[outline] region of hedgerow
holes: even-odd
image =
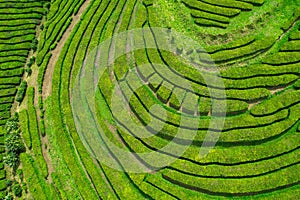
[[[299,19],[300,13],[300,8],[298,8],[294,10],[293,13],[292,17],[288,18],[286,21],[281,27],[283,30],[287,31],[292,24],[297,20],[298,17]]]
[[[255,151],[255,153],[251,152],[253,151],[247,151],[246,149],[245,153],[251,153],[253,155],[257,156],[256,152],[262,152],[260,151]],[[215,158],[213,159],[218,160],[218,156],[215,156],[219,154],[216,154],[212,155],[214,156],[208,156],[211,158]],[[265,150],[265,154],[266,152],[270,153],[269,150],[268,146]],[[242,157],[240,157],[236,155],[236,151],[232,152],[235,153],[235,159],[236,157],[238,159]],[[225,159],[227,158],[227,156],[223,156],[223,158],[221,154],[220,157],[220,158]],[[275,143],[276,150],[277,148],[278,150],[279,145],[278,147],[278,143]],[[288,146],[284,145],[280,147],[286,148]],[[231,150],[231,148],[227,148],[229,149],[225,149],[227,150]],[[248,159],[250,158],[246,156],[245,158]],[[287,141],[283,141],[284,144]],[[237,147],[240,148],[245,148],[243,147]],[[139,144],[135,142],[136,145]],[[131,146],[134,147],[135,147],[135,145]],[[256,146],[259,147],[263,147],[261,146]],[[200,195],[198,192],[197,195]],[[295,143],[296,144],[297,144],[296,140]],[[289,137],[286,138],[290,139]],[[228,153],[223,154],[225,155]],[[290,140],[293,141],[293,139]],[[257,157],[260,158],[260,156]],[[222,150],[221,148],[220,150]],[[196,152],[198,152],[197,150]],[[157,177],[156,175],[155,177]],[[160,185],[159,183],[158,185]],[[186,194],[185,192],[184,194]],[[177,193],[176,194],[177,196]]]
[[[16,95],[16,101],[20,103],[22,102],[25,96],[26,91],[27,87],[27,83],[26,81],[22,81],[21,85],[19,86],[18,91]]]
[[[300,49],[300,41],[298,40],[293,40],[295,41],[290,41],[286,43],[284,43],[281,47],[280,51],[299,51]]]
[[[300,103],[299,97],[300,93],[300,91],[288,90],[290,91],[287,91],[277,95],[270,99],[263,102],[264,103],[259,104],[256,106],[251,110],[251,114],[252,114],[255,116],[269,115],[274,113],[291,106],[296,104]]]
[[[238,80],[238,79],[242,80],[248,78],[256,77],[263,76],[261,77],[274,76],[279,76],[283,74],[293,74],[300,75],[300,71],[298,67],[297,69],[297,64],[285,65],[283,65],[280,67],[263,64],[257,64],[255,65],[251,65],[246,67],[234,68],[230,68],[226,70],[221,72],[222,77],[226,78],[227,79]]]
[[[238,9],[229,8],[221,7],[216,6],[207,4],[200,1],[195,2],[190,0],[184,0],[183,2],[189,7],[194,9],[201,10],[208,12],[217,14],[230,17],[233,16],[234,16],[240,13],[240,10]]]
[[[127,191],[120,189],[116,191],[118,191],[118,195],[123,196],[127,196],[133,194],[140,196],[138,193],[130,193],[128,190],[128,189],[133,190],[135,190],[135,188],[130,188],[133,187],[130,183],[126,177],[123,173],[118,173],[118,177],[120,177],[120,179],[118,180],[123,181],[121,182],[125,184],[119,184],[114,180],[113,180],[114,182],[112,183],[114,188],[115,187],[118,188],[123,187],[123,185],[127,185],[131,187],[127,187]],[[65,97],[60,99],[62,99],[64,104],[67,105],[69,105],[65,103],[69,103],[66,100],[66,96],[67,92],[61,94]],[[108,177],[110,177],[114,176],[114,172],[113,171],[107,172],[105,168],[105,171]],[[73,129],[76,128],[72,125],[71,128]],[[70,112],[65,111],[64,113],[66,114]],[[64,76],[68,73],[62,73]],[[69,121],[70,124],[68,125],[72,124],[72,123],[73,122]],[[73,136],[77,138],[77,136],[75,135]],[[76,143],[79,141],[75,140]],[[114,31],[110,29],[109,31]],[[79,54],[81,56],[85,56],[80,54]],[[65,85],[64,88],[66,89]],[[91,169],[86,169],[89,170]],[[78,60],[80,60],[79,58]],[[68,109],[70,109],[69,107]],[[79,143],[78,145],[80,145]]]
[[[300,88],[300,80],[298,80],[298,82],[297,80],[293,86],[295,87],[295,89],[299,90]]]
[[[198,98],[200,98],[196,95],[192,93],[188,92],[187,92],[183,101],[182,106],[183,111],[185,112],[193,115],[197,110],[198,104]]]
[[[49,14],[50,16],[55,13],[59,13],[59,14],[55,19],[51,20],[48,21],[45,25],[45,29],[42,33],[42,35],[43,41],[39,43],[38,49],[37,60],[37,65],[39,66],[41,65],[43,61],[45,56],[49,53],[51,45],[54,44],[59,41],[62,36],[62,35],[69,26],[70,24],[72,15],[76,6],[80,6],[83,2],[84,1],[80,1],[80,3],[75,3],[79,0],[75,1],[68,1],[66,6],[59,8],[63,10],[56,10],[51,8]]]
[[[228,17],[218,15],[204,12],[202,12],[198,10],[193,10],[192,9],[191,14],[194,18],[203,18],[208,19],[222,23],[228,24],[230,20],[229,19]]]
[[[212,105],[213,101],[215,105],[219,105],[222,106],[225,102],[226,107],[226,110],[217,107],[213,108],[215,109],[214,112],[216,115],[225,114],[229,116],[243,113],[247,111],[249,106],[246,102],[238,100],[226,100],[226,102],[222,101],[223,100],[213,100],[210,98],[201,97],[199,102],[198,111],[200,114],[201,115],[207,115],[210,111],[211,113]]]
[[[170,106],[178,110],[179,110],[180,107],[182,103],[185,96],[186,91],[177,87],[176,86],[173,90],[171,95],[169,101]]]
[[[209,97],[211,94],[213,98],[222,98],[222,93],[224,89],[220,86],[214,86],[218,89],[212,89],[212,94],[209,93],[209,89],[208,89],[204,80],[202,81],[201,75],[198,71],[194,72],[194,75],[198,76],[197,82],[190,82],[169,67],[164,62],[158,59],[159,55],[152,52],[154,51],[147,50],[149,57],[151,57],[151,62],[158,64],[163,64],[158,67],[155,65],[153,65],[153,69],[160,75],[155,74],[150,77],[149,80],[150,87],[154,90],[158,88],[162,80],[166,80],[177,87],[181,87],[188,84],[192,88],[183,88],[183,89],[190,91],[199,95],[200,96]],[[296,79],[296,76],[288,76],[282,76],[282,80],[276,80],[276,77],[267,78],[267,80],[263,81],[264,79],[260,78],[256,78],[239,82],[229,81],[224,82],[226,88],[231,89],[226,91],[227,99],[233,99],[247,101],[251,101],[268,97],[271,93],[266,89],[258,87],[268,87],[285,84],[292,82],[291,80]],[[151,69],[145,69],[147,74],[150,74]],[[150,64],[146,67],[141,68],[150,68]],[[141,73],[142,77],[148,76]],[[173,60],[170,56],[167,60]],[[237,86],[231,86],[234,82]],[[245,90],[240,90],[240,88],[245,88]],[[253,82],[254,86],[250,84]],[[257,89],[255,87],[257,83]],[[214,84],[212,83],[206,83],[209,84]],[[140,71],[144,69],[139,69]],[[276,82],[276,84],[272,83]],[[155,59],[155,61],[152,60]],[[179,65],[179,63],[176,64]],[[174,65],[171,66],[174,67]]]
[[[225,44],[209,46],[203,48],[210,54],[215,53],[219,51],[226,50],[236,49],[241,47],[246,46],[254,42],[255,41],[255,37],[253,36],[249,36],[245,37],[233,40],[232,42],[229,42]]]
[[[237,8],[243,10],[250,10],[254,7],[251,4],[239,1],[223,0],[216,2],[215,2],[212,0],[202,0],[202,1],[210,4],[215,5],[222,7],[226,7]]]
[[[266,117],[263,121],[261,117],[260,119],[255,119],[249,115],[247,116],[253,119],[252,123],[256,123],[258,125],[250,124],[251,121],[238,118],[233,118],[232,121],[236,120],[234,123],[227,121],[229,123],[225,123],[225,127],[223,128],[223,132],[227,132],[221,135],[220,141],[223,142],[227,141],[232,143],[237,142],[243,142],[241,141],[249,142],[248,134],[252,131],[251,127],[259,126],[263,126],[261,129],[253,129],[257,131],[256,135],[252,135],[251,140],[256,141],[260,137],[262,137],[261,132],[266,130],[265,129],[269,125],[279,120],[280,121],[284,120],[287,116],[288,112],[280,112],[274,116]],[[134,101],[133,97],[130,97],[131,106],[137,113],[141,113],[141,109],[146,106],[148,111],[155,102],[151,102],[151,98],[149,98],[150,93],[141,93],[141,90],[135,91],[138,96],[143,103],[143,105],[138,105],[139,101],[140,100]],[[190,129],[194,128],[201,129],[205,129],[205,127],[208,127],[208,123],[206,123],[202,120],[200,125],[197,119],[190,118],[189,121],[190,123],[185,125]],[[179,115],[173,114],[170,113],[169,117],[172,117],[167,120],[169,124],[176,124],[180,121]],[[281,133],[287,128],[279,123],[273,125],[276,126],[280,125],[281,129],[276,129],[278,130],[272,134],[276,135]],[[231,134],[231,132],[237,131],[233,129],[241,131],[243,132],[238,135],[243,135],[243,138],[236,139],[241,136],[239,136],[235,139],[228,139],[238,134]],[[157,111],[151,114],[152,115],[159,119],[159,116],[163,116]],[[294,123],[293,118],[286,123]],[[170,133],[174,133],[171,127],[170,131],[164,130]],[[126,91],[125,84],[122,88],[123,91]],[[250,128],[249,130],[242,127],[244,126]],[[265,135],[264,138],[270,137],[270,135]],[[165,127],[169,127],[171,125],[165,125]],[[159,124],[158,120],[155,125]],[[249,123],[245,123],[246,120]],[[187,129],[186,132],[190,132]],[[144,123],[147,124],[146,120]],[[159,123],[164,123],[163,121]],[[232,129],[229,133],[228,131]],[[143,112],[147,112],[146,110]],[[242,128],[241,130],[238,129]],[[209,120],[206,121],[209,122]],[[155,132],[156,131],[154,127]],[[141,89],[144,87],[140,88]]]
[[[265,38],[260,40],[256,40],[256,41],[246,46],[231,50],[226,50],[223,52],[217,52],[213,54],[210,55],[212,60],[213,61],[218,64],[219,63],[227,61],[231,61],[232,59],[236,59],[251,55],[252,54],[254,54],[260,51],[262,51],[268,48],[274,43],[276,38],[272,37],[267,37]],[[204,59],[201,61],[208,62],[209,60]]]
[[[289,37],[291,40],[299,40],[300,38],[300,31],[295,31],[297,32],[292,32]]]
[[[5,88],[1,89],[1,92],[0,97],[5,97],[14,96],[16,92],[16,89],[14,88],[6,88],[4,89]]]
[[[163,82],[159,88],[157,92],[157,95],[160,100],[164,103],[168,103],[167,102],[172,92],[172,90],[173,86],[169,83],[167,82]]]
[[[290,153],[270,159],[262,160],[261,162],[257,162],[253,161],[253,162],[239,164],[230,166],[218,165],[207,165],[199,163],[195,163],[191,162],[181,159],[176,160],[170,167],[166,167],[169,169],[199,177],[208,178],[236,179],[241,178],[250,178],[254,177],[263,176],[268,173],[278,171],[282,168],[286,168],[295,165],[299,162],[294,160],[299,150],[295,150]],[[251,169],[255,168],[255,170]]]
[[[42,89],[44,77],[46,69],[47,66],[52,55],[50,52],[49,54],[48,54],[44,57],[44,61],[43,62],[39,67],[38,78],[37,83],[38,81],[38,90],[40,94],[42,93]]]
[[[40,172],[43,177],[47,177],[48,172],[47,169],[47,165],[43,156],[40,136],[38,123],[37,119],[36,110],[34,105],[34,101],[35,91],[33,87],[29,87],[27,93],[28,100],[27,104],[28,110],[29,130],[31,138],[32,144],[32,149],[34,153],[35,158],[37,162],[38,167],[39,167],[41,172]]]
[[[163,79],[157,74],[152,75],[149,79],[149,86],[155,91],[158,89],[163,81]]]
[[[279,52],[275,54],[268,57],[264,60],[264,63],[272,65],[280,65],[289,64],[298,63],[300,60],[299,53],[297,52]]]
[[[220,180],[216,179],[209,179],[192,176],[187,175],[173,171],[168,171],[163,173],[163,178],[177,180],[172,183],[176,184],[177,181],[179,185],[186,187],[187,189],[194,188],[194,190],[201,192],[213,194],[219,196],[248,196],[252,194],[257,194],[262,193],[271,189],[272,190],[276,191],[276,188],[286,186],[287,188],[289,184],[297,184],[297,177],[296,172],[300,165],[296,165],[288,168],[283,169],[278,172],[262,176],[249,179],[236,179],[230,180],[224,179]],[[285,179],[281,179],[284,175]],[[267,183],[269,184],[262,184]]]
[[[45,180],[43,174],[40,173],[40,168],[36,165],[35,160],[32,156],[26,153],[22,153],[21,156],[22,167],[24,172],[24,176],[26,177],[26,181],[29,186],[29,190],[31,194],[33,197],[38,198],[46,199],[49,198],[54,199],[58,198],[58,195],[53,186],[54,185],[49,185]]]
[[[69,166],[72,166],[71,169],[74,173],[81,174],[85,174],[82,168],[79,167],[77,163],[79,162],[76,156],[72,157],[68,155],[74,154],[66,145],[66,140],[70,145],[70,139],[68,135],[65,131],[62,124],[60,124],[61,120],[61,113],[53,113],[52,117],[56,123],[54,130],[55,133],[58,133],[58,130],[61,130],[58,138],[65,138],[60,141],[64,141],[63,144],[59,144],[64,152],[64,159]],[[71,55],[75,53],[77,49],[75,48],[68,49],[71,42],[72,42],[72,46],[81,40],[82,35],[85,31],[88,24],[89,26],[89,20],[83,20],[73,31],[62,52],[65,54]],[[90,192],[94,190],[90,186],[87,179],[83,176],[78,176],[74,179],[76,183],[81,185],[81,194],[88,197],[92,198],[96,198],[95,192]],[[53,79],[53,87],[54,85],[53,91],[57,91],[60,86],[60,75],[66,75],[69,73],[64,73],[60,74],[60,69],[56,67]],[[80,140],[74,133],[74,125],[70,126],[72,135],[77,148],[81,145]],[[86,156],[81,157],[82,161],[86,164],[94,166],[89,158],[89,155],[84,151],[79,151]],[[94,15],[95,10],[97,7],[90,6],[84,17],[85,18],[89,18]],[[55,92],[53,94],[53,109],[54,109],[60,106],[58,101],[54,100],[60,95]],[[64,63],[69,63],[70,56],[67,56],[68,60],[66,60],[64,56],[60,56],[58,62],[59,63],[66,62]],[[90,167],[85,169],[94,174],[96,173],[101,173],[93,167]],[[99,2],[97,0],[96,5],[99,6]],[[94,182],[99,181],[99,179],[95,179]],[[67,156],[66,152],[70,152]],[[98,16],[102,13],[97,13]],[[93,177],[100,177],[97,175]],[[63,70],[67,70],[64,67]]]
[[[22,134],[22,138],[23,138],[26,145],[28,149],[31,149],[32,147],[32,142],[29,126],[29,119],[27,110],[23,110],[19,113],[20,127],[21,125]]]
[[[224,23],[212,20],[203,18],[195,18],[195,22],[198,26],[199,25],[210,27],[215,27],[224,28],[224,30],[227,26],[227,24],[224,24]]]

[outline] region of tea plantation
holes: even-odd
[[[96,0],[0,0],[0,199],[128,199],[132,200],[145,199],[223,199],[300,199],[300,0]],[[163,34],[177,33],[168,39]],[[88,96],[90,87],[95,96]],[[115,57],[114,53],[119,51],[124,53]],[[207,154],[201,156],[202,149],[207,150]],[[116,153],[116,149],[122,150],[123,155]],[[105,161],[113,160],[113,167]],[[138,170],[127,170],[135,165]],[[123,32],[130,36],[122,39]],[[186,40],[175,38],[183,35]],[[102,76],[97,77],[99,70]]]

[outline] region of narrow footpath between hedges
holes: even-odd
[[[90,3],[90,0],[86,0],[82,5],[79,10],[77,14],[73,16],[72,21],[70,25],[64,33],[61,39],[57,44],[57,45],[55,49],[51,51],[52,55],[49,61],[49,63],[46,70],[43,82],[42,92],[43,102],[50,94],[51,96],[52,88],[52,79],[54,71],[55,65],[58,59],[63,47],[65,44],[71,33],[71,32],[79,21],[81,16],[84,12]],[[54,171],[48,150],[50,146],[47,135],[45,137],[41,137],[42,150],[43,156],[46,162],[48,170],[48,176],[47,178],[50,183],[52,182],[51,173],[54,172]],[[35,81],[37,82],[37,78]]]
[[[55,49],[51,51],[52,55],[49,61],[49,63],[46,70],[43,82],[42,92],[43,100],[44,100],[49,96],[51,95],[52,89],[52,79],[54,71],[55,65],[64,46],[72,31],[76,25],[79,21],[81,16],[88,6],[90,4],[91,0],[86,0],[82,5],[79,10],[77,14],[73,16],[72,21],[70,25],[64,33],[61,39],[57,44],[56,48]]]

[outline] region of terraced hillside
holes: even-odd
[[[300,1],[278,0],[121,0],[117,1],[103,0],[54,0],[50,2],[29,0],[12,1],[0,0],[0,42],[2,46],[0,54],[0,116],[1,136],[0,189],[2,199],[205,199],[300,199],[300,194],[300,42]],[[176,35],[183,35],[188,40],[176,39]],[[165,34],[176,33],[174,37],[165,38]],[[4,170],[3,159],[7,165]],[[13,152],[11,146],[18,149]]]
[[[1,140],[0,144],[1,160],[0,164],[1,168],[0,174],[0,188],[1,194],[6,188],[6,174],[4,169],[3,158],[5,150],[4,145],[4,137],[5,131],[3,127],[11,115],[11,109],[15,99],[18,103],[23,99],[27,85],[25,81],[21,84],[21,82],[24,72],[26,62],[27,64],[26,71],[30,72],[30,66],[35,58],[31,58],[32,52],[36,50],[37,40],[36,41],[37,27],[41,21],[43,15],[45,14],[46,10],[44,6],[47,1],[10,1],[2,0],[0,3],[0,33],[1,31],[0,42],[1,49],[0,56],[0,86],[1,90],[0,95],[0,124]]]

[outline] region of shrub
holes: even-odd
[[[31,49],[35,52],[37,50],[38,40],[35,38],[34,38],[31,45]]]
[[[12,185],[13,183],[13,181],[8,179],[7,181],[6,179],[6,186],[8,187]]]
[[[16,97],[16,101],[20,103],[23,101],[26,91],[27,87],[27,83],[24,79],[24,82],[23,80],[19,88],[18,87],[18,91]]]
[[[32,73],[32,69],[28,67],[26,67],[25,70],[27,74],[27,76],[30,76]]]
[[[18,129],[19,125],[18,127],[18,114],[16,113],[14,117],[14,118],[11,119],[7,121],[6,126],[5,124],[6,133],[8,133],[14,130],[14,131]]]
[[[38,98],[38,105],[40,110],[43,110],[43,102],[41,94]]]
[[[5,140],[5,144],[6,150],[8,153],[13,152],[17,154],[18,154],[24,151],[25,149],[24,145],[19,134],[20,133],[16,131],[12,131],[14,132],[8,134]]]
[[[20,131],[18,123],[18,114],[16,113],[14,117],[7,122],[5,126],[6,128],[7,134],[5,140],[5,144],[6,154],[4,158],[3,159],[5,164],[12,168],[14,171],[16,168],[19,164],[19,157],[20,153],[25,151],[25,147],[21,139],[20,134],[19,136]]]
[[[32,56],[29,61],[27,65],[28,68],[29,66],[29,68],[33,65],[35,61],[35,57],[33,56]]]
[[[15,184],[12,189],[15,196],[20,197],[22,196],[22,189],[20,185],[19,184]]]
[[[10,153],[6,153],[6,155],[3,159],[4,163],[11,168],[14,169],[19,165],[19,161],[18,156],[16,153],[12,152]]]

